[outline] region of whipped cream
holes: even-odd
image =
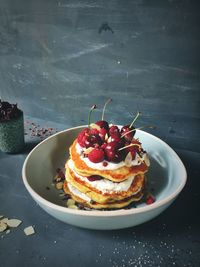
[[[68,184],[68,189],[69,189],[71,193],[84,200],[88,202],[92,201],[91,200],[91,198],[90,198],[85,194],[79,191],[79,190],[69,183]]]
[[[124,166],[126,166],[125,160],[118,163],[109,162],[104,160],[104,162],[107,162],[107,166],[104,166],[102,162],[98,163],[94,163],[89,160],[88,158],[83,156],[82,153],[83,149],[77,142],[76,145],[76,152],[80,155],[80,159],[84,161],[87,166],[93,169],[102,170],[115,170]],[[144,153],[141,158],[136,152],[136,156],[134,160],[132,160],[130,166],[135,166],[139,165],[146,159],[147,155],[148,154]]]
[[[107,193],[118,192],[127,191],[130,187],[135,177],[136,176],[130,176],[127,180],[120,182],[113,182],[109,180],[102,178],[104,179],[93,181],[89,181],[87,178],[80,175],[75,172],[74,166],[74,162],[70,159],[68,162],[68,165],[70,169],[74,172],[75,176],[86,182],[95,188],[103,193]]]

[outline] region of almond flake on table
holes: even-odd
[[[1,222],[6,223],[6,225],[8,220],[10,220],[6,217],[5,216],[2,220],[1,218]]]
[[[34,226],[29,226],[25,228],[24,227],[24,232],[27,236],[31,235],[35,233],[35,231],[33,227]]]
[[[11,227],[15,228],[19,226],[22,222],[21,220],[15,219],[10,219],[5,223],[10,227]]]
[[[68,199],[66,204],[67,204],[68,207],[74,205],[75,205],[75,201],[74,200],[70,198],[71,199]]]
[[[1,221],[0,222],[0,232],[2,232],[6,230],[7,228],[7,224]]]
[[[60,182],[56,183],[56,189],[61,190],[63,187],[63,182]]]

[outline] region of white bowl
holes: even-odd
[[[143,223],[157,216],[171,204],[182,190],[186,182],[187,174],[184,165],[176,153],[164,142],[158,138],[150,134],[140,130],[136,130],[136,137],[139,137],[144,149],[149,153],[151,164],[148,176],[149,185],[154,188],[154,193],[156,200],[153,204],[147,205],[144,203],[138,204],[136,208],[107,211],[102,211],[94,210],[90,211],[70,209],[65,206],[65,202],[61,198],[58,191],[52,185],[53,178],[58,167],[63,167],[67,158],[69,157],[68,151],[70,146],[77,135],[85,126],[80,126],[57,133],[38,144],[28,155],[23,165],[22,174],[24,184],[30,194],[37,203],[48,213],[54,217],[66,223],[85,228],[107,230],[114,229],[118,229],[130,227]],[[50,189],[46,190],[48,186]]]

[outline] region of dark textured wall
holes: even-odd
[[[121,1],[77,1],[21,0],[17,1],[5,0],[0,0],[0,94],[3,99],[18,103],[24,111],[25,115],[61,123],[68,127],[86,123],[89,107],[93,104],[97,104],[101,108],[107,98],[113,98],[113,103],[107,108],[106,119],[119,124],[129,122],[138,109],[142,112],[142,117],[138,120],[137,125],[152,124],[156,125],[157,129],[152,131],[155,135],[159,136],[175,148],[187,149],[194,151],[200,151],[199,131],[200,114],[199,110],[200,102],[200,78],[199,51],[200,46],[199,29],[199,6],[198,1]],[[93,114],[93,118],[98,119],[102,113],[100,109]]]

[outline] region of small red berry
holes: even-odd
[[[98,148],[94,148],[88,155],[88,157],[91,162],[98,163],[103,161],[104,159],[104,153],[103,149]]]
[[[155,198],[151,195],[150,195],[148,196],[147,196],[146,200],[146,204],[149,205],[153,204],[155,202]]]
[[[104,161],[103,160],[103,165],[105,168],[108,164],[108,162]]]

